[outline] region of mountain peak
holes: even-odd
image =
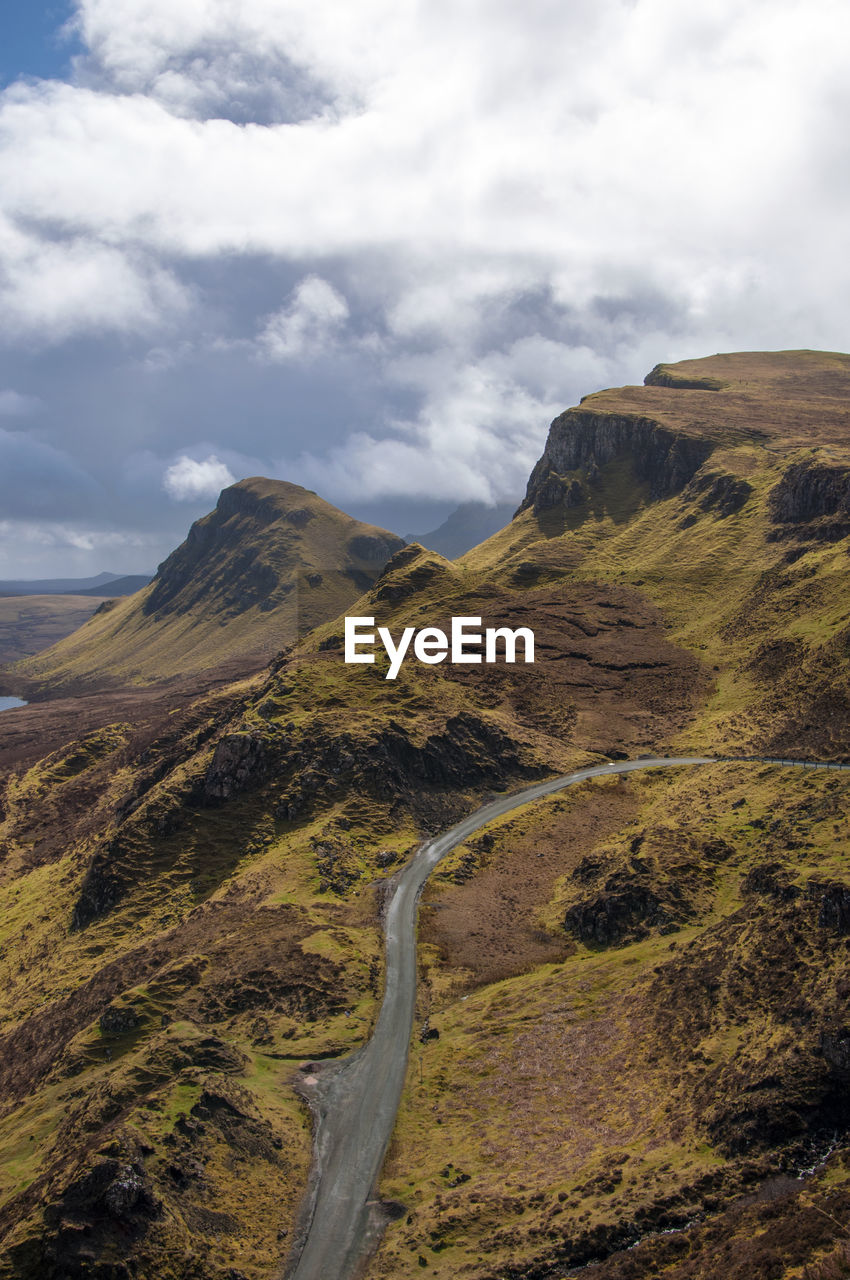
[[[222,490],[217,503],[217,509],[228,509],[238,507],[250,507],[258,503],[266,503],[281,510],[285,510],[292,506],[312,500],[325,504],[314,491],[290,482],[258,476],[242,479]]]
[[[147,681],[213,667],[223,659],[254,669],[306,631],[339,614],[371,587],[384,565],[405,542],[392,533],[357,520],[329,504],[312,491],[284,481],[252,476],[222,490],[215,508],[192,525],[185,541],[164,560],[151,584],[26,665],[29,672],[53,682],[82,679],[90,685],[106,677]]]
[[[793,351],[728,353],[653,367],[642,385],[607,389],[588,395],[553,421],[543,455],[533,471],[521,510],[532,508],[537,514],[557,508],[583,510],[616,480],[626,499],[637,500],[642,488],[649,499],[667,497],[680,492],[712,454],[721,447],[759,446],[776,454],[792,454],[799,449],[827,448],[833,460],[850,461],[850,356],[839,352]]]

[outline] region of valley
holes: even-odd
[[[23,595],[19,596],[0,596],[0,666],[12,663],[32,655],[69,635],[89,619],[103,600],[96,597],[67,595],[63,596]]]
[[[830,352],[741,353],[655,368],[645,386],[598,392],[556,419],[520,510],[506,527],[455,561],[352,520],[298,487],[257,479],[234,485],[150,584],[3,675],[7,691],[30,701],[0,722],[0,1258],[3,1280],[243,1280],[280,1276],[302,1228],[312,1141],[304,1078],[335,1079],[330,1061],[358,1050],[371,1078],[368,1043],[394,1079],[382,1105],[397,1116],[375,1195],[384,1205],[364,1275],[613,1280],[728,1276],[826,1280],[845,1266],[850,1219],[848,786],[845,770],[790,768],[777,759],[850,763],[850,357]],[[345,664],[345,617],[373,618],[394,636],[470,616],[535,634],[535,663],[399,664],[376,646],[373,664]],[[422,892],[416,955],[408,944],[408,1000],[389,1018],[384,994],[403,995],[384,959],[382,924],[395,884],[408,883],[409,930],[419,887],[401,868],[424,866],[430,849],[440,859]],[[409,1059],[380,1051],[387,1018],[397,1034],[413,1022]],[[650,767],[668,757],[715,759],[693,770]],[[368,1126],[376,1168],[387,1139]]]

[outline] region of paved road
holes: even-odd
[[[349,1280],[381,1226],[380,1214],[373,1196],[402,1095],[416,999],[416,914],[419,895],[430,873],[447,853],[488,823],[523,805],[594,777],[653,768],[710,764],[730,757],[673,757],[638,759],[589,768],[530,787],[487,804],[438,837],[424,843],[391,883],[385,908],[386,962],[385,996],[370,1042],[347,1058],[321,1068],[304,1089],[315,1118],[314,1157],[310,1188],[287,1272],[288,1280]],[[758,758],[758,762],[816,768],[811,762]]]

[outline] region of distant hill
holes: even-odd
[[[131,595],[145,587],[152,580],[150,575],[127,575],[110,581],[105,584],[94,586],[80,590],[76,594],[86,596],[105,597],[116,598]]]
[[[90,595],[102,597],[107,596],[115,597],[130,594],[138,590],[151,580],[150,575],[120,575],[104,572],[93,577],[83,578],[63,578],[36,580],[0,580],[0,596],[43,595]]]
[[[222,490],[216,509],[193,525],[185,542],[161,564],[152,582],[134,595],[100,609],[87,625],[44,653],[20,665],[19,671],[44,686],[81,688],[131,681],[147,683],[212,668],[223,662],[253,671],[309,629],[337,615],[369,588],[390,556],[404,545],[403,539],[382,529],[359,522],[297,485],[254,477]]]
[[[510,521],[519,503],[518,499],[512,502],[489,505],[479,502],[462,503],[441,525],[429,533],[408,535],[406,540],[410,543],[416,542],[450,559],[458,557],[494,534]]]
[[[91,617],[99,602],[94,594],[61,595],[48,593],[43,595],[0,596],[0,666],[31,656],[49,647],[73,632]]]
[[[556,417],[521,509],[506,527],[454,562],[418,545],[402,547],[377,571],[396,538],[358,524],[306,491],[257,479],[230,488],[141,593],[112,605],[28,668],[68,682],[72,676],[152,679],[199,662],[209,671],[164,685],[45,700],[0,716],[0,1280],[151,1276],[168,1280],[280,1274],[310,1184],[311,1132],[292,1094],[294,1064],[331,1063],[364,1043],[387,985],[381,928],[394,874],[417,847],[498,794],[591,765],[602,775],[512,812],[452,851],[424,889],[418,927],[419,1021],[408,1084],[375,1200],[399,1206],[370,1267],[384,1279],[584,1276],[586,1280],[820,1280],[847,1275],[850,1198],[850,773],[753,761],[761,756],[850,763],[850,354],[797,351],[722,355],[654,368],[645,385],[601,391]],[[446,628],[456,615],[536,633],[534,663],[424,664],[411,654],[391,681],[386,663],[346,665],[342,616],[354,608],[400,635],[402,626]],[[326,621],[253,678],[222,686],[224,661],[255,659],[324,614]],[[605,776],[612,758],[714,756],[712,764]]]

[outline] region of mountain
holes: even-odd
[[[426,534],[407,536],[406,542],[416,542],[450,559],[456,558],[480,543],[503,527],[511,518],[517,506],[516,502],[489,505],[479,502],[470,502],[461,505],[436,529]]]
[[[252,477],[223,490],[214,511],[193,525],[185,542],[160,565],[151,583],[130,597],[102,606],[90,622],[50,650],[19,666],[19,672],[44,688],[88,688],[123,682],[150,683],[224,665],[230,672],[253,670],[323,620],[336,615],[371,585],[389,557],[404,541],[387,531],[358,522],[298,485]]]
[[[117,576],[105,573],[94,579],[27,581],[0,583],[0,667],[5,667],[47,649],[81,627],[104,601],[131,594],[147,585],[151,578],[144,575]],[[4,672],[0,684],[8,681],[14,686],[18,684],[16,677]],[[85,586],[93,582],[98,585]]]
[[[548,1280],[575,1272],[590,1280],[823,1280],[846,1271],[850,1206],[848,773],[740,760],[750,755],[850,762],[850,355],[808,352],[736,353],[654,368],[645,385],[602,391],[556,418],[516,518],[455,562],[419,545],[397,547],[357,601],[343,606],[391,628],[448,626],[453,616],[535,630],[535,664],[425,665],[410,657],[390,681],[386,663],[346,665],[343,617],[330,613],[262,671],[189,697],[160,687],[141,721],[122,693],[68,700],[67,739],[55,727],[61,699],[11,712],[19,747],[0,741],[0,905],[4,927],[0,969],[0,1280],[156,1275],[163,1280],[279,1275],[310,1173],[310,1117],[293,1085],[369,1036],[384,986],[380,919],[387,881],[423,838],[445,829],[494,794],[618,757],[665,753],[732,757],[712,765],[604,776],[507,814],[456,848],[436,870],[423,894],[419,927],[419,999],[407,1083],[378,1193],[387,1205],[383,1236],[367,1276]],[[145,624],[169,633],[175,618],[261,592],[238,545],[266,546],[240,495],[172,556]]]
[[[844,540],[850,533],[850,356],[803,351],[730,354],[654,368],[643,385],[592,394],[554,421],[517,520],[464,559],[470,568],[518,575],[525,582],[545,582],[566,569],[577,578],[630,584],[664,611],[671,637],[701,657],[715,677],[716,690],[704,713],[714,747],[827,752],[844,748],[849,702],[845,668],[847,565]]]
[[[99,604],[97,597],[73,595],[69,596],[48,594],[44,596],[30,595],[0,597],[0,666],[15,662],[49,647],[74,631],[90,618]]]
[[[596,513],[595,493],[604,491],[612,511],[624,515],[644,502],[681,492],[711,455],[726,445],[731,458],[768,460],[754,448],[782,454],[814,447],[825,452],[833,468],[846,461],[850,442],[850,406],[847,402],[848,358],[836,353],[805,352],[737,353],[653,368],[642,387],[629,387],[593,393],[553,422],[544,453],[531,475],[523,508],[531,505],[537,511],[588,507]]]
[[[147,585],[151,580],[150,575],[125,575],[109,580],[106,584],[99,586],[95,585],[80,590],[77,594],[114,598],[133,594]]]
[[[104,596],[109,595],[108,586],[114,595],[125,593],[115,589],[117,583],[134,581],[126,576],[103,572],[93,577],[32,580],[0,580],[0,596],[35,595],[48,595],[53,594],[68,595],[91,594]],[[139,587],[150,580],[146,576],[143,581],[139,580]]]

